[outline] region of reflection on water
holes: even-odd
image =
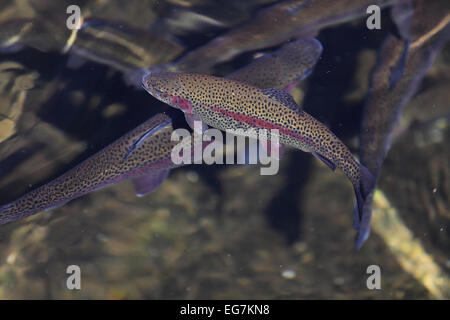
[[[444,43],[405,106],[390,135],[387,129],[377,132],[377,138],[390,137],[390,148],[381,170],[373,205],[372,235],[359,252],[353,250],[354,231],[351,227],[353,200],[351,185],[340,171],[335,174],[308,154],[288,149],[280,163],[280,172],[274,176],[260,176],[259,166],[229,165],[191,165],[174,170],[160,188],[148,196],[137,198],[131,183],[127,182],[87,195],[58,208],[40,213],[20,221],[0,226],[0,298],[98,298],[115,299],[138,298],[154,299],[165,298],[284,298],[435,299],[450,298],[449,269],[450,230],[450,126],[450,45]],[[346,6],[329,7],[326,0],[309,1],[313,7],[301,7],[302,0],[280,2],[265,0],[215,2],[211,1],[131,1],[124,7],[121,1],[79,1],[85,25],[75,33],[65,27],[66,8],[72,1],[3,1],[0,8],[0,205],[12,200],[63,173],[157,113],[170,109],[135,86],[143,72],[140,68],[170,68],[225,75],[245,66],[263,53],[275,51],[293,35],[300,36],[299,25],[310,28],[308,35],[317,37],[323,47],[322,56],[308,78],[297,85],[291,92],[303,108],[331,128],[356,155],[359,151],[358,138],[362,114],[374,66],[382,75],[378,54],[395,23],[400,26],[395,42],[407,35],[406,25],[392,20],[389,9],[382,12],[382,30],[367,30],[363,9],[368,1],[352,1],[356,9]],[[447,34],[450,9],[443,0],[434,7],[421,7],[423,22],[412,33],[414,49]],[[394,119],[398,110],[393,98],[401,100],[410,87],[397,87],[378,97],[386,108],[381,120]],[[82,291],[71,291],[66,288],[66,268],[74,263],[82,269]],[[390,62],[400,51],[384,53],[388,71],[407,65],[406,73],[396,73],[400,84],[408,82],[406,76],[417,64]],[[371,265],[381,266],[382,290],[368,290],[366,268]],[[294,19],[276,20],[281,13]],[[396,1],[379,1],[381,5],[390,5]],[[423,6],[424,1],[415,1],[414,6]],[[295,16],[308,17],[299,23]],[[258,27],[263,16],[265,28]],[[186,126],[183,120],[175,126]]]

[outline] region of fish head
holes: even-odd
[[[185,96],[183,88],[179,74],[171,72],[159,72],[155,73],[151,73],[143,77],[142,82],[144,89],[157,99],[171,106],[179,109],[186,113],[191,114],[192,112],[192,105]]]

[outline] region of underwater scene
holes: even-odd
[[[300,300],[309,299],[450,299],[450,1],[444,0],[79,0],[0,0],[0,299],[273,299]]]

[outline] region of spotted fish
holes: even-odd
[[[171,152],[177,142],[170,141],[173,130],[171,118],[164,114],[158,114],[111,144],[87,159],[63,175],[15,200],[0,207],[0,224],[17,220],[44,210],[57,207],[85,194],[128,179],[133,179],[136,190],[138,196],[145,195],[159,186],[165,179],[170,169],[176,167],[171,160]]]
[[[354,226],[358,231],[356,246],[358,249],[368,236],[368,230],[360,228],[360,223],[363,219],[364,206],[368,192],[373,188],[373,177],[367,169],[356,161],[346,146],[324,125],[301,109],[286,91],[278,89],[260,89],[244,83],[229,79],[197,74],[163,72],[150,74],[143,78],[143,86],[151,94],[158,99],[176,108],[180,109],[186,114],[211,126],[222,130],[251,129],[278,129],[280,142],[310,153],[320,159],[333,170],[338,166],[352,182],[356,196],[356,203],[354,217]]]
[[[371,83],[367,96],[362,122],[360,139],[361,139],[360,157],[361,161],[374,176],[376,181],[379,178],[384,160],[389,150],[391,144],[392,134],[401,115],[403,107],[417,91],[424,76],[432,64],[441,49],[450,38],[450,19],[449,2],[445,0],[428,1],[424,0],[405,1],[395,6],[392,11],[392,19],[396,22],[400,35],[388,34],[378,54],[378,62],[372,74]],[[365,207],[364,219],[363,223],[370,227],[371,207],[373,192],[371,193]]]
[[[248,65],[226,76],[226,78],[246,83],[261,89],[272,88],[277,88],[289,91],[300,81],[309,75],[319,59],[323,49],[321,43],[316,39],[301,39],[286,44],[276,51],[265,55],[255,60]]]
[[[443,46],[450,38],[450,11],[445,9],[450,8],[448,1],[444,0],[437,0],[432,2],[424,1],[415,1],[413,7],[411,2],[406,2],[401,6],[395,6],[392,19],[397,22],[402,38],[389,34],[380,49],[378,63],[373,73],[365,107],[361,135],[362,144],[361,155],[362,161],[375,176],[379,176],[382,164],[390,146],[391,134],[404,106],[416,92],[421,81]],[[403,19],[408,16],[411,21]]]
[[[173,130],[170,118],[162,114],[158,114],[149,120],[83,162],[73,169],[45,185],[28,193],[20,198],[0,207],[0,224],[16,220],[44,210],[56,207],[85,194],[128,179],[132,178],[138,195],[144,195],[156,189],[166,178],[170,169],[176,166],[170,161],[170,152],[175,145],[170,139]],[[251,64],[233,73],[233,77],[245,79],[255,85],[263,87],[269,83],[284,88],[305,77],[308,70],[312,68],[320,55],[321,45],[317,40],[307,40],[285,46],[274,53],[266,55],[256,60]],[[297,55],[292,54],[294,49],[299,50]],[[268,70],[272,70],[272,73],[264,74]],[[284,73],[279,72],[282,65]],[[181,142],[188,143],[188,139]],[[202,143],[203,147],[208,143]]]

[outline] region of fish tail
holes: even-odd
[[[375,181],[373,176],[365,166],[359,164],[360,170],[360,175],[358,183],[354,184],[354,189],[356,197],[356,203],[354,209],[353,226],[357,231],[355,242],[355,249],[358,250],[369,236],[370,232],[370,223],[372,211],[371,203],[375,186]]]

